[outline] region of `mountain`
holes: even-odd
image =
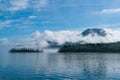
[[[94,28],[92,29],[88,29],[84,31],[81,33],[84,37],[90,35],[94,37],[96,34],[99,36],[105,37],[107,34],[105,30],[103,29]]]

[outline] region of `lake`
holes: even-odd
[[[48,51],[44,53],[10,53],[6,50],[0,50],[0,80],[120,80],[120,54],[118,53],[60,53],[50,52]]]

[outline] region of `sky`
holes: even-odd
[[[36,31],[44,32],[46,30],[56,31],[65,30],[75,30],[79,31],[88,28],[99,27],[103,28],[105,27],[114,29],[115,28],[119,28],[120,24],[120,0],[0,0],[0,44],[2,40],[3,41],[7,41],[7,39],[13,39],[13,40],[18,38],[25,37]]]

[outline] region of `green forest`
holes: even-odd
[[[59,52],[120,52],[120,42],[115,42],[117,43],[95,43],[97,44],[93,43],[80,44],[76,43],[68,44],[64,44],[59,50]]]

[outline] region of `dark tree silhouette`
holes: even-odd
[[[8,52],[12,53],[21,52],[21,53],[30,52],[44,52],[42,50],[29,48],[21,48],[19,49],[13,48]]]
[[[117,43],[101,43],[91,44],[93,43],[79,44],[76,43],[72,44],[64,44],[59,50],[59,52],[120,52],[120,42],[115,42]]]

